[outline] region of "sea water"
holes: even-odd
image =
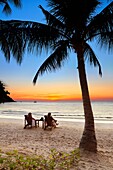
[[[53,117],[58,120],[73,121],[84,121],[84,116],[83,103],[79,101],[75,101],[73,102],[12,102],[1,104],[0,105],[0,118],[10,118],[19,119],[23,119],[25,114],[29,113],[27,112],[32,112],[33,116],[36,118],[40,118],[47,114],[49,112],[51,112]],[[108,121],[113,122],[113,102],[108,101],[106,102],[104,101],[100,102],[100,101],[98,102],[94,101],[96,102],[92,102],[91,101],[94,118],[94,119],[100,121]]]

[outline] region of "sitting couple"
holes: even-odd
[[[39,121],[43,121],[43,124],[42,125],[45,130],[47,126],[48,128],[50,126],[55,128],[56,126],[57,124],[58,126],[57,120],[56,120],[52,117],[50,112],[49,111],[48,115],[43,116],[45,117],[45,122],[42,116],[41,119],[36,119],[33,117],[31,112],[29,112],[28,115],[25,115],[25,124],[24,129],[28,126],[30,125],[32,127],[37,127],[37,123],[39,127]]]
[[[32,117],[32,113],[30,112],[29,111],[28,115],[24,115],[25,117],[25,124],[24,128],[25,130],[27,126],[36,127],[37,127],[36,120],[36,119]]]
[[[48,115],[43,116],[45,117],[45,125],[44,129],[46,129],[46,127],[50,126],[56,128],[56,125],[58,125],[57,120],[56,120],[52,117],[50,112],[49,111]]]

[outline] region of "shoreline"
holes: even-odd
[[[85,123],[85,119],[83,118],[68,119],[63,118],[65,119],[61,118],[61,119],[56,118],[58,121],[63,122],[74,122]],[[109,118],[103,118],[105,119],[99,118],[95,118],[94,121],[96,123],[110,124],[113,124],[113,119]],[[5,116],[1,115],[3,116],[0,115],[0,119],[1,119],[5,120],[6,118],[6,121],[10,119],[13,120],[13,119],[16,120],[22,120],[25,118],[23,117],[17,117],[11,116],[7,117],[9,116]],[[36,117],[34,118],[39,119],[39,116],[38,118]]]
[[[40,127],[34,128],[23,129],[24,125],[24,119],[8,119],[0,118],[0,149],[5,152],[6,151],[18,150],[20,154],[21,153],[27,155],[31,154],[30,155],[34,154],[43,155],[46,157],[50,154],[50,150],[54,148],[58,151],[69,152],[73,150],[79,146],[79,143],[81,139],[84,127],[84,123],[82,122],[75,122],[59,121],[59,126],[51,131],[49,130],[43,130],[40,123]],[[113,123],[95,123],[95,128],[98,148],[98,150],[97,154],[92,153],[88,152],[81,153],[80,158],[79,166],[79,170],[89,170],[87,169],[94,170],[96,169],[101,170],[113,170],[113,133],[112,135],[113,127]]]

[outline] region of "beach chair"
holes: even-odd
[[[31,117],[31,119],[27,116],[29,115],[24,115],[25,119],[24,120],[24,129],[28,128],[26,127],[31,127],[32,129],[33,125],[32,122],[33,124],[32,119]],[[33,120],[35,121],[35,123],[34,127],[38,127],[37,126],[39,127],[39,122],[42,121],[42,129],[44,124],[43,122],[44,120],[42,116],[41,119],[37,119]]]
[[[24,115],[25,119],[24,120],[24,129],[28,128],[26,127],[31,127],[32,128],[33,127],[32,122],[32,118],[29,118],[28,115]],[[35,119],[34,122],[35,120],[35,127],[37,127],[37,123]]]
[[[45,118],[43,124],[43,128],[44,130],[48,129],[53,130],[51,129],[57,127],[55,126],[59,124],[56,124],[55,119],[54,121],[52,117],[48,117],[46,114],[44,117]]]
[[[46,114],[44,117],[43,129],[46,130],[48,127],[51,131],[52,129],[52,122],[49,118],[48,120],[48,116]]]

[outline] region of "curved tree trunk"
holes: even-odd
[[[78,68],[80,83],[82,93],[83,105],[85,117],[85,122],[83,134],[80,142],[79,147],[81,149],[87,150],[92,152],[96,152],[97,150],[97,142],[95,132],[94,119],[92,110],[91,103],[89,95],[88,86],[86,75],[84,60],[83,56],[80,51],[80,54],[79,52],[77,56],[78,58]]]

